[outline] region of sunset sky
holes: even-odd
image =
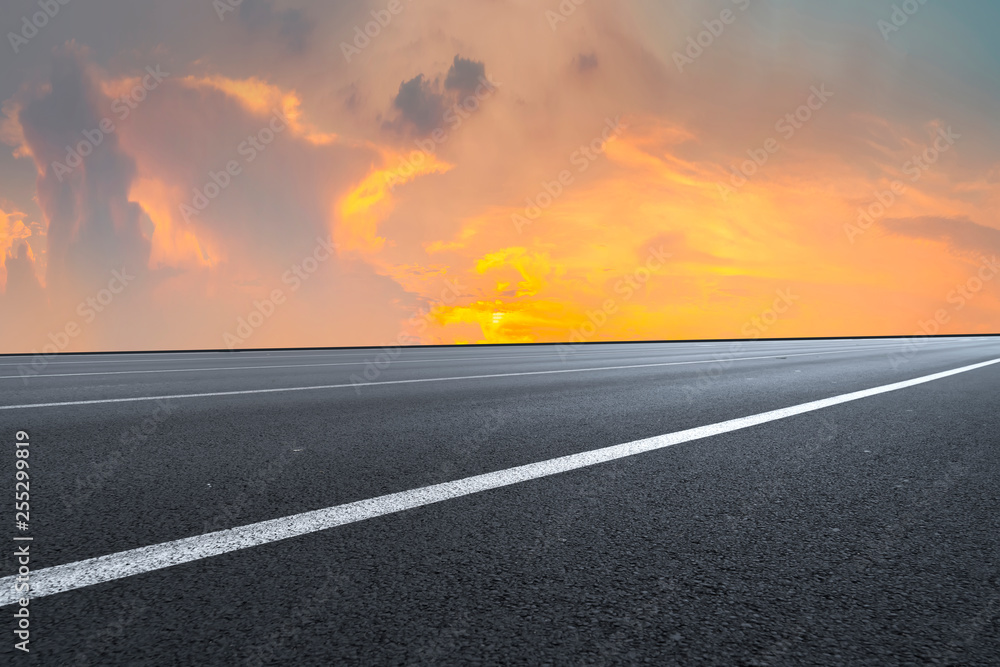
[[[0,100],[0,352],[182,349],[916,334],[1000,332],[1000,4],[989,0],[469,0],[383,0],[348,2],[237,0],[7,0],[0,11]]]

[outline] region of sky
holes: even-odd
[[[994,39],[1000,6],[989,0],[464,0],[366,0],[322,3],[291,0],[7,0],[0,16],[0,353],[301,347],[1000,333],[1000,44]]]

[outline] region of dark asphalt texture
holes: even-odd
[[[0,662],[69,665],[313,664],[996,665],[1000,662],[1000,376],[1000,364],[934,382],[647,454],[32,601],[32,654],[13,651],[13,618],[6,620]],[[31,433],[33,570],[732,419],[1000,358],[1000,339],[932,340],[901,360],[899,340],[747,342],[737,356],[765,358],[728,362],[729,344],[638,344],[579,347],[563,359],[554,347],[406,349],[375,381],[498,374],[700,360],[701,364],[172,400],[165,409],[152,401],[0,411],[0,434],[12,444],[17,429]],[[42,374],[265,366],[269,369],[19,378],[16,357],[0,357],[1,405],[351,383],[378,350],[59,357]],[[12,445],[0,469],[13,488]],[[17,572],[8,545],[2,577]]]

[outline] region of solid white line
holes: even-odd
[[[0,380],[25,378],[30,379],[60,377],[95,376],[112,375],[147,374],[189,372],[198,372],[244,370],[303,368],[364,365],[368,363],[374,363],[374,357],[370,359],[348,362],[338,362],[311,364],[272,365],[245,367],[222,367],[200,368],[170,369],[148,369],[121,371],[86,372],[76,373],[55,373],[24,376],[0,376]],[[402,363],[434,363],[464,361],[505,361],[509,359],[557,359],[552,355],[513,355],[511,356],[450,358],[410,360],[397,359],[392,361],[393,364]]]
[[[328,390],[352,387],[367,387],[391,385],[490,379],[525,376],[606,371],[673,366],[720,363],[727,364],[739,361],[744,361],[838,354],[865,350],[867,348],[851,348],[831,351],[790,354],[778,352],[761,356],[690,361],[652,363],[576,369],[559,369],[551,370],[434,378],[425,378],[357,383],[347,383],[313,386],[210,392],[190,394],[132,397],[0,406],[0,411],[7,410],[78,406],[103,404],[234,396],[296,392],[318,390]],[[878,350],[882,347],[868,348],[868,350]]]
[[[22,379],[27,380],[45,378],[148,374],[203,372],[303,368],[310,368],[363,365],[373,362],[374,357],[370,359],[348,362],[341,362],[302,364],[220,367],[171,369],[140,369],[136,370],[65,373],[40,373],[36,375],[22,375],[0,376],[0,380],[11,379]],[[393,359],[391,364],[437,363],[467,361],[498,361],[505,362],[511,359],[549,359],[556,362],[556,355],[511,355],[509,356],[463,357],[431,359]],[[833,351],[850,351],[870,349],[883,349],[884,345],[865,348],[854,347],[848,348],[838,348]],[[707,352],[691,350],[689,354],[707,354]]]
[[[114,355],[114,358],[96,357],[92,359],[70,360],[53,360],[44,364],[45,367],[63,364],[74,364],[93,365],[113,363],[164,363],[194,361],[206,361],[211,362],[282,359],[299,359],[360,358],[361,363],[382,354],[389,349],[395,349],[394,345],[380,348],[367,348],[341,353],[300,354],[251,356],[244,352],[234,352],[227,356],[184,358],[176,358],[181,355],[214,354],[219,353],[162,353],[152,358],[141,358],[130,355]],[[457,350],[453,348],[413,348],[402,348],[404,354],[413,353],[425,353],[429,355],[422,360],[433,360],[445,358],[434,353],[446,354]],[[624,349],[608,349],[612,347],[595,346],[587,350],[598,354],[642,353],[648,351],[636,348]],[[30,366],[32,357],[24,357],[25,361],[18,363],[0,363],[0,367],[5,366]],[[558,349],[551,345],[549,354],[536,353],[535,357],[558,356]],[[506,358],[507,349],[499,350],[494,356],[499,359]],[[669,345],[689,345],[684,342]],[[465,348],[477,348],[473,344]]]
[[[66,364],[97,365],[115,363],[165,363],[203,361],[214,362],[256,360],[303,359],[357,358],[357,361],[344,363],[364,363],[384,354],[386,350],[395,348],[388,346],[380,349],[364,349],[352,354],[281,355],[267,356],[246,356],[236,353],[228,357],[196,358],[172,358],[175,353],[165,353],[162,358],[124,358],[70,361],[52,361],[42,365],[45,367]],[[635,349],[623,350],[613,350],[593,348],[594,356],[628,353],[644,353],[649,351]],[[432,349],[403,348],[405,355],[408,351],[425,352],[430,356],[410,362],[449,359],[445,356],[435,356]],[[558,357],[558,350],[553,347],[551,353],[529,355],[537,357]],[[484,359],[503,359],[510,358],[502,352],[497,352],[496,355],[480,357]],[[0,363],[0,367],[5,366],[31,366],[30,359],[22,363]]]
[[[45,367],[57,365],[73,364],[94,365],[116,363],[163,363],[201,361],[215,362],[230,361],[287,359],[305,359],[318,358],[322,359],[337,358],[353,358],[362,357],[361,362],[365,358],[378,356],[391,347],[375,349],[360,349],[356,353],[338,354],[306,354],[250,356],[245,353],[234,352],[229,356],[219,356],[208,358],[176,358],[176,355],[188,353],[162,353],[159,358],[120,358],[126,355],[119,355],[111,359],[103,358],[91,360],[73,360],[61,361],[55,360],[45,363]],[[0,366],[31,366],[30,357],[23,363],[0,363]],[[418,350],[430,352],[433,350]]]
[[[36,598],[61,593],[256,546],[262,545],[490,490],[513,485],[751,427],[854,401],[927,383],[1000,363],[1000,358],[913,379],[709,425],[443,483],[201,535],[38,570],[32,573],[30,598]],[[16,574],[0,579],[0,606],[14,603],[20,598],[15,589]]]
[[[213,361],[330,358],[337,358],[362,356],[366,358],[377,356],[393,346],[387,346],[380,348],[362,348],[331,353],[248,356],[253,353],[235,351],[226,356],[217,356],[209,358],[180,359],[180,355],[197,355],[220,354],[216,352],[177,352],[116,354],[111,359],[101,355],[95,355],[89,359],[71,360],[54,359],[44,363],[45,367],[68,364],[94,365],[112,363],[168,363],[184,361]],[[626,353],[647,353],[652,346],[668,346],[672,348],[701,345],[726,346],[741,343],[757,346],[772,345],[814,345],[849,343],[850,339],[819,340],[759,341],[750,339],[741,341],[725,341],[710,343],[673,342],[669,343],[624,343],[574,348],[576,354],[593,352],[595,356]],[[451,352],[457,348],[436,348],[410,347],[404,348],[404,353],[417,352],[430,354]],[[882,343],[886,347],[905,343],[909,338],[894,339],[860,340],[856,343]],[[34,358],[41,355],[25,356],[21,362],[0,362],[0,366],[30,366]],[[975,342],[979,339],[956,338],[927,341],[927,343],[953,344],[957,342]],[[539,345],[538,347],[547,347],[558,355],[558,347]],[[503,358],[503,351],[510,348],[505,348],[497,352],[497,359]],[[424,360],[434,360],[440,357],[429,356]],[[152,356],[152,358],[138,358],[140,354],[144,357]],[[631,346],[622,350],[624,345]],[[477,348],[471,344],[468,348]]]
[[[380,355],[389,349],[395,349],[392,345],[381,348],[367,348],[340,354],[335,353],[274,355],[251,356],[247,353],[234,352],[227,356],[184,358],[176,358],[180,355],[197,353],[162,353],[156,358],[137,358],[130,355],[115,355],[116,358],[98,358],[83,360],[68,360],[64,361],[54,360],[44,364],[46,366],[65,364],[73,364],[96,365],[110,363],[161,363],[203,361],[214,362],[233,361],[286,359],[312,359],[355,358],[362,362]],[[400,348],[405,352],[425,352],[431,355],[438,350],[427,348]],[[26,357],[23,363],[0,363],[0,366],[31,366],[31,358]],[[547,355],[538,354],[535,356],[553,356],[558,352],[552,347],[552,353]],[[504,352],[497,352],[497,358],[505,358]],[[425,360],[433,360],[441,357],[429,356]],[[439,351],[448,352],[453,349]],[[204,354],[218,354],[216,353],[200,353]]]

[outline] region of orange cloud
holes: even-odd
[[[149,268],[154,269],[166,267],[203,267],[210,268],[218,265],[220,261],[219,251],[211,248],[209,242],[198,237],[195,227],[184,222],[180,217],[175,203],[185,194],[177,192],[163,182],[147,178],[135,180],[129,194],[129,199],[139,204],[150,218],[153,227],[149,263]]]
[[[400,164],[395,168],[373,167],[364,180],[337,203],[333,234],[340,249],[347,252],[355,252],[371,256],[378,253],[385,245],[386,239],[377,235],[379,222],[391,213],[394,207],[393,190],[423,175],[446,173],[452,166],[438,159],[437,155],[420,152],[417,159],[385,151],[384,164]]]
[[[246,79],[234,79],[219,75],[203,76],[187,76],[182,78],[181,83],[189,87],[215,90],[223,93],[237,100],[250,112],[259,116],[268,116],[279,111],[289,122],[292,132],[315,145],[325,145],[335,142],[338,138],[337,134],[319,131],[314,125],[305,121],[303,117],[301,97],[293,90],[287,91],[258,77],[250,77]],[[121,80],[114,85],[127,91],[135,83],[128,80]]]
[[[95,345],[217,346],[249,308],[276,289],[287,289],[289,300],[246,344],[294,345],[372,344],[406,333],[425,343],[460,343],[908,333],[976,269],[970,258],[998,226],[1000,170],[991,116],[971,84],[922,65],[923,58],[897,59],[867,25],[838,24],[838,42],[810,46],[823,36],[804,30],[808,2],[787,14],[787,26],[811,40],[790,40],[747,19],[680,75],[670,55],[705,20],[699,3],[589,2],[554,31],[534,2],[457,3],[429,0],[388,27],[354,62],[344,63],[335,41],[310,41],[294,53],[191,35],[147,52],[176,72],[115,131],[115,164],[89,159],[69,187],[45,171],[119,97],[139,83],[132,73],[136,53],[111,34],[99,57],[76,52],[82,79],[96,85],[48,96],[61,79],[25,71],[22,91],[6,102],[0,137],[36,168],[12,160],[3,166],[37,188],[0,193],[27,211],[34,196],[58,240],[74,251],[51,263],[65,273],[63,292],[78,284],[79,267],[93,263],[97,277],[124,253],[147,270],[145,286],[120,303],[122,322],[157,322],[127,333],[109,318],[91,332]],[[733,174],[778,133],[774,122],[800,107],[812,86],[826,83],[834,96],[737,185]],[[997,328],[1000,304],[985,291],[950,322],[955,331]],[[966,137],[912,181],[907,164],[951,122]],[[238,147],[248,131],[276,111],[288,119],[289,131],[247,160]],[[496,93],[457,114],[445,110],[458,96],[462,69],[495,79]],[[240,169],[188,224],[178,210],[234,160]],[[294,295],[283,277],[310,257],[329,232],[337,246]],[[861,234],[844,232],[898,181],[905,187]],[[0,220],[0,258],[27,233],[21,215]],[[339,27],[344,12],[333,3],[310,11],[318,27]],[[794,303],[763,331],[754,323],[781,294]],[[33,246],[32,272],[49,269],[47,238]],[[426,139],[437,128],[432,155],[402,144]],[[32,99],[48,97],[48,106],[30,111]],[[616,117],[625,129],[608,134]]]
[[[32,236],[32,229],[23,223],[24,214],[16,212],[7,213],[0,209],[0,267],[3,271],[0,275],[0,292],[6,285],[6,270],[5,263],[7,258],[21,241],[28,239]],[[35,263],[35,257],[30,245],[25,243],[27,256],[31,262]]]
[[[939,245],[914,243],[902,254],[899,241],[874,231],[856,248],[844,237],[844,223],[854,218],[858,192],[873,191],[869,175],[846,156],[816,155],[812,160],[823,167],[805,175],[794,165],[775,161],[764,177],[749,182],[726,202],[719,194],[718,181],[728,176],[723,156],[686,157],[687,146],[699,144],[696,134],[649,117],[636,120],[619,140],[607,143],[602,172],[588,179],[582,176],[519,234],[510,220],[524,209],[520,203],[465,220],[452,238],[425,244],[426,252],[474,285],[475,302],[440,308],[429,336],[437,340],[459,340],[458,326],[474,324],[479,328],[478,342],[741,337],[758,330],[750,323],[785,289],[799,296],[793,309],[765,332],[768,336],[843,334],[889,329],[908,333],[921,314],[915,295],[925,295],[926,310],[945,300],[948,285],[960,280],[967,268]],[[941,215],[974,215],[979,206],[956,197],[946,168],[913,186],[894,212],[939,211]],[[901,164],[921,139],[902,128],[892,129],[906,139],[888,162]],[[888,317],[881,304],[894,298],[914,303]],[[652,271],[643,271],[651,255],[670,255],[670,259]]]

